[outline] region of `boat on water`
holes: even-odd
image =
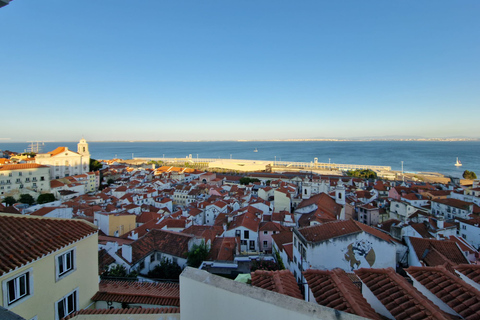
[[[258,152],[258,149],[256,148],[255,147],[254,152]]]
[[[455,166],[459,167],[463,165],[462,164],[458,159],[458,156],[455,164]]]

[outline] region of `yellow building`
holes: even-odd
[[[136,228],[136,214],[121,213],[95,212],[94,215],[94,222],[99,228],[104,233],[109,236],[114,236],[118,237]]]
[[[89,307],[91,303],[91,297],[99,290],[98,279],[98,262],[97,258],[98,234],[95,226],[82,220],[76,220],[0,214],[0,233],[2,240],[0,248],[0,282],[2,286],[0,292],[0,305],[26,319],[45,320],[59,319],[78,310]]]

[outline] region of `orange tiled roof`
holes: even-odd
[[[467,264],[469,263],[455,242],[446,240],[440,240],[417,238],[410,237],[409,239],[414,249],[417,256],[420,260],[423,260],[430,255],[430,259],[434,258],[432,254],[430,254],[433,250],[439,253],[445,258],[437,262],[440,264],[447,262],[446,259],[455,265],[458,264]],[[428,264],[429,266],[433,266],[438,264]],[[435,261],[431,260],[430,263],[435,263],[436,259]]]
[[[304,236],[307,241],[314,242],[318,242],[323,241],[334,238],[356,233],[361,233],[362,229],[357,226],[353,220],[340,220],[325,223],[324,224],[301,228],[297,230]]]
[[[211,246],[209,255],[207,259],[209,261],[233,261],[236,254],[239,250],[237,241],[235,237],[216,237],[213,241]]]
[[[128,303],[145,304],[166,306],[179,307],[180,305],[180,299],[179,284],[171,283],[156,283],[138,282],[102,280],[99,285],[99,290],[92,298],[93,301],[109,301],[121,303]]]
[[[355,273],[392,315],[396,319],[413,319],[436,320],[446,320],[451,318],[444,314],[441,310],[411,285],[402,277],[395,272],[392,268],[382,269],[370,269],[362,268],[355,271]]]
[[[15,170],[33,169],[38,168],[48,168],[48,166],[32,163],[26,163],[24,164],[16,164],[6,165],[0,166],[0,171]]]
[[[449,271],[443,266],[439,266],[435,267],[412,267],[405,269],[411,277],[415,278],[420,284],[426,288],[456,312],[464,319],[469,320],[480,319],[480,292],[464,282],[460,278]]]
[[[80,240],[97,232],[96,228],[80,220],[72,220],[19,216],[0,215],[0,276],[25,265],[53,252]]]
[[[368,303],[357,286],[355,286],[343,269],[335,269],[333,270],[306,270],[303,274],[314,297],[318,304],[341,311],[350,313],[370,319],[382,319]]]
[[[69,320],[74,318],[79,315],[101,315],[124,314],[151,314],[180,313],[180,309],[176,307],[152,308],[146,308],[141,307],[137,308],[124,308],[102,309],[84,309],[73,313],[65,318],[65,320]]]
[[[235,216],[228,229],[229,230],[242,226],[246,228],[255,232],[259,232],[258,231],[260,220],[257,216],[249,212],[247,212],[243,214],[238,216]]]
[[[251,282],[252,286],[260,287],[260,288],[279,293],[303,300],[303,297],[301,293],[295,278],[293,274],[288,270],[271,271],[261,270],[257,270],[251,273]]]
[[[132,243],[131,242],[132,258],[132,262],[134,263],[143,258],[151,252],[157,251],[173,255],[174,256],[183,258],[188,251],[188,243],[194,236],[171,231],[152,229],[145,235]]]
[[[461,264],[463,265],[457,265],[453,267],[457,272],[461,273],[473,281],[479,284],[480,284],[480,265]]]
[[[480,292],[464,282],[460,278],[449,271],[443,266],[438,266],[436,267],[411,267],[406,270],[410,276],[417,280],[422,285],[456,312],[464,319],[469,320],[480,319]]]

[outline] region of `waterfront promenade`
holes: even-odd
[[[194,158],[189,156],[184,158],[167,158],[163,157],[157,158],[134,158],[137,160],[147,160],[161,161],[167,164],[176,164],[180,165],[189,164],[195,165],[202,164],[206,167],[211,168],[218,168],[243,171],[261,171],[269,168],[273,169],[280,169],[296,171],[298,170],[325,171],[344,171],[369,169],[377,172],[388,172],[392,170],[390,166],[364,165],[329,163],[324,163],[318,162],[316,158],[310,162],[299,162],[279,161],[257,160],[235,159]]]

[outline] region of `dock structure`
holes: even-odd
[[[233,159],[198,158],[194,158],[189,156],[184,158],[172,158],[168,157],[150,158],[134,158],[136,159],[160,161],[170,164],[177,164],[181,165],[186,163],[194,165],[197,164],[208,164],[208,167],[214,167],[219,166],[223,167],[227,166],[233,169],[250,168],[258,170],[261,168],[265,169],[268,166],[272,168],[276,168],[314,170],[336,170],[340,171],[361,170],[369,169],[378,172],[392,171],[390,166],[364,165],[348,164],[326,163],[317,162],[316,159],[311,162],[300,162],[280,161]]]

